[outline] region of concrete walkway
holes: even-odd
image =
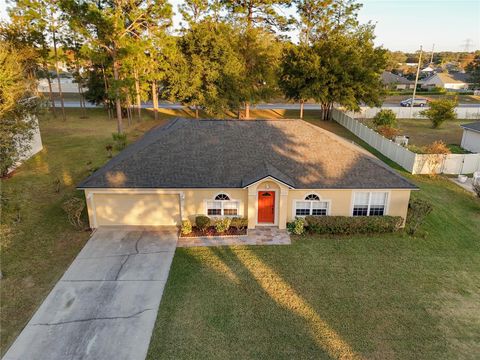
[[[32,318],[4,357],[5,360],[56,359],[104,359],[127,360],[145,359],[163,291],[174,254],[178,237],[176,228],[138,228],[131,229],[120,227],[116,228],[101,228],[96,231]]]
[[[462,183],[459,180],[458,182],[458,178],[448,178],[448,179],[464,189],[470,192],[475,195],[476,195],[475,191],[473,189],[473,180],[472,178],[468,178],[466,182]]]

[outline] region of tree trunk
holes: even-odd
[[[55,67],[57,79],[58,89],[60,97],[61,106],[62,112],[62,117],[63,121],[66,121],[66,116],[65,111],[63,94],[59,75],[58,62],[58,56],[56,40],[56,32],[54,28],[52,31],[53,44],[54,48],[54,57]]]
[[[300,103],[300,119],[303,119],[304,113],[304,100],[301,100]]]
[[[105,73],[105,69],[102,63],[102,73],[104,82],[104,86],[106,99],[104,105],[106,107],[108,114],[110,120],[112,117],[110,102],[109,98],[108,97],[108,88],[109,90],[107,78]]]
[[[323,103],[321,104],[322,112],[322,120],[327,121],[328,121],[331,119],[331,115],[332,103]]]
[[[328,104],[326,103],[322,103],[321,106],[321,120],[326,121],[327,119],[327,114],[328,112],[327,107],[328,109]]]
[[[237,116],[237,117],[240,121],[241,117],[241,111],[242,110],[238,109]]]
[[[138,119],[141,120],[141,104],[140,85],[139,80],[138,73],[137,69],[134,70],[135,84],[136,99],[137,111]]]
[[[248,6],[247,15],[247,27],[249,30],[252,26],[253,22],[253,4],[251,1]]]
[[[49,89],[49,95],[51,103],[51,110],[54,116],[56,117],[55,104],[55,100],[53,95],[51,77],[50,79],[50,75],[47,64],[44,61],[44,68],[46,72],[46,76]]]
[[[198,105],[195,105],[195,118],[198,119],[199,117],[199,112]]]
[[[121,101],[118,86],[118,84],[115,84],[115,101],[117,120],[117,130],[119,134],[123,133],[122,114]],[[115,49],[112,55],[113,65],[113,71],[114,79],[117,83],[118,82],[119,78],[119,65],[116,54],[116,50]]]
[[[86,110],[85,98],[84,97],[82,83],[80,75],[80,68],[78,60],[78,59],[75,55],[75,65],[78,77],[78,83],[77,81],[79,96],[80,94],[80,106],[82,109],[82,118],[86,118],[87,117]]]
[[[157,122],[158,120],[158,101],[157,88],[157,84],[156,80],[153,80],[152,83],[152,97],[154,109],[154,118]]]
[[[245,102],[245,119],[250,119],[250,104],[247,100],[247,102]]]

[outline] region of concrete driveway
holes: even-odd
[[[173,257],[178,237],[175,227],[150,229],[115,227],[117,228],[101,228],[96,231],[48,296],[4,357],[5,360],[55,359],[126,359],[130,360],[145,359],[158,309]]]

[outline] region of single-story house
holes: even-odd
[[[384,71],[381,76],[383,84],[384,84],[385,88],[398,90],[409,89],[413,89],[414,87],[415,82],[408,79],[402,76],[394,74],[390,72],[386,71]]]
[[[461,143],[461,147],[469,151],[476,153],[480,153],[480,121],[462,125],[461,126],[463,129],[463,134]]]
[[[425,89],[437,87],[442,88],[454,90],[464,90],[468,89],[469,85],[469,74],[457,72],[455,73],[437,73],[423,80],[421,87]]]
[[[267,225],[282,229],[297,216],[316,215],[372,216],[391,215],[406,217],[410,193],[415,186],[365,150],[334,134],[301,120],[188,120],[179,118],[164,126],[152,129],[81,183],[78,188],[84,190],[87,202],[89,219],[92,228],[111,225],[179,225],[184,218],[194,222],[196,216],[205,215],[212,217],[248,217],[248,228]]]

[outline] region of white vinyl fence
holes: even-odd
[[[414,118],[425,118],[419,113],[425,108],[417,107],[413,108],[412,115],[411,114],[411,109],[407,107],[390,107],[386,106],[388,107],[376,108],[362,107],[359,112],[347,112],[348,115],[354,118],[362,118],[366,119],[373,118],[380,110],[384,109],[388,109],[393,111],[399,119]],[[459,119],[472,119],[470,120],[480,119],[480,107],[457,107],[455,111]]]
[[[43,147],[38,118],[35,117],[36,127],[33,132],[33,136],[30,142],[30,146],[29,150],[24,153],[16,164],[11,168],[10,168],[8,172],[12,171],[17,167],[24,161],[27,160],[39,152],[43,149]]]
[[[430,174],[434,173],[455,174],[469,174],[480,170],[480,154],[450,154],[446,155],[440,154],[417,154],[394,142],[382,136],[357,120],[337,109],[333,109],[332,116],[335,121],[349,130],[361,139],[384,155],[398,164],[408,171],[413,174]]]

